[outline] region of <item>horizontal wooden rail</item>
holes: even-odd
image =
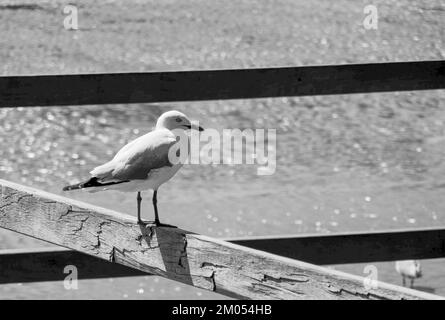
[[[86,279],[95,279],[115,277],[131,277],[135,276],[152,275],[141,271],[118,264],[111,263],[102,259],[73,250],[57,247],[49,248],[19,249],[12,249],[0,250],[0,284],[20,283],[64,280],[67,275],[63,272],[66,266],[73,265],[77,268],[77,275],[79,280]]]
[[[81,105],[92,104],[115,104],[234,99],[258,98],[292,96],[323,95],[416,90],[445,89],[445,61],[419,61],[410,62],[360,64],[254,69],[165,72],[100,74],[54,75],[20,76],[0,76],[0,107]]]
[[[225,239],[233,243],[268,252],[320,265],[325,265],[372,262],[404,260],[409,259],[422,259],[445,258],[445,227],[439,228],[416,229],[410,230],[394,230],[374,232],[346,233],[322,235],[318,234],[310,235],[301,235],[253,237],[247,239],[241,238]]]
[[[319,265],[325,265],[418,259],[445,258],[445,228],[436,228],[404,230],[392,230],[383,232],[349,233],[321,235],[274,236],[225,239],[226,241],[259,250]],[[0,283],[8,283],[61,280],[66,276],[61,272],[66,265],[75,265],[80,270],[79,279],[85,279],[140,276],[150,274],[131,268],[114,264],[80,252],[62,248],[48,248],[5,250],[0,250]]]
[[[89,254],[98,258],[164,277],[201,288],[217,292],[231,297],[261,299],[441,299],[441,297],[380,282],[375,289],[365,286],[364,278],[275,255],[178,229],[138,225],[134,217],[97,207],[30,188],[6,181],[0,180],[1,191],[0,198],[0,227],[4,228],[55,244]]]

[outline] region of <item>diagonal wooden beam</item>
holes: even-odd
[[[441,297],[380,282],[371,287],[365,286],[364,278],[306,263],[274,255],[179,229],[137,225],[134,217],[86,204],[6,181],[0,180],[1,191],[0,198],[0,227],[40,239],[61,246],[69,248],[118,264],[226,295],[231,297],[257,299],[440,299]]]
[[[46,106],[142,103],[255,98],[294,96],[344,94],[395,91],[445,89],[445,61],[417,61],[405,62],[293,67],[253,69],[213,70],[165,72],[94,74],[15,76],[0,76],[0,107],[35,106]]]
[[[402,229],[384,231],[325,234],[274,236],[260,236],[223,239],[226,241],[270,253],[315,264],[324,265],[389,261],[412,259],[422,259],[445,258],[445,227],[440,228]],[[0,250],[0,283],[63,280],[62,270],[67,265],[74,264],[83,271],[78,275],[82,279],[87,279],[113,277],[129,277],[149,274],[130,268],[112,264],[84,253],[58,247],[49,247],[45,248],[15,249]]]
[[[431,228],[379,231],[375,232],[362,232],[327,234],[275,236],[261,236],[224,239],[230,242],[251,248],[319,265],[326,264],[339,264],[390,261],[410,259],[428,259],[445,257],[445,227],[440,228]],[[128,277],[146,275],[150,275],[139,270],[119,265],[76,251],[58,247],[49,247],[47,248],[13,249],[0,250],[0,284],[9,283],[63,280],[66,276],[63,272],[66,265],[76,265],[79,279],[89,279],[115,277]]]

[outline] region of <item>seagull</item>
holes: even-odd
[[[416,260],[406,260],[402,261],[396,261],[395,266],[396,271],[401,275],[402,275],[402,282],[403,286],[406,286],[406,278],[409,278],[411,280],[410,287],[413,288],[414,280],[421,277],[422,273],[421,269],[420,262]]]
[[[97,167],[90,172],[91,177],[86,181],[64,187],[62,191],[67,191],[79,189],[87,189],[91,192],[95,192],[109,190],[117,190],[123,192],[137,192],[137,208],[138,224],[146,225],[141,218],[141,204],[142,198],[140,193],[144,190],[153,190],[153,196],[152,200],[155,216],[154,225],[159,226],[174,227],[160,222],[157,207],[157,192],[159,187],[173,177],[182,166],[184,164],[180,162],[172,164],[169,158],[169,149],[177,143],[178,135],[173,132],[185,133],[186,130],[192,130],[204,131],[202,127],[196,125],[192,125],[187,116],[178,111],[173,110],[164,113],[158,118],[155,129],[142,136],[141,136],[130,142],[119,150],[111,161]]]

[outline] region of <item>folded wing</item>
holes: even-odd
[[[101,182],[115,182],[139,179],[146,179],[151,170],[173,165],[169,162],[168,154],[170,149],[176,142],[175,136],[168,130],[155,130],[140,137],[129,143],[120,150],[111,161],[94,169],[90,172],[92,176],[97,178]]]

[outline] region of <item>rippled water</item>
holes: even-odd
[[[334,232],[439,226],[444,225],[445,147],[445,95],[443,91],[371,94],[362,95],[160,104],[0,109],[0,177],[60,194],[63,186],[86,177],[92,168],[110,159],[121,146],[152,128],[157,117],[166,110],[178,109],[208,128],[266,128],[277,129],[277,167],[274,176],[257,176],[255,166],[186,166],[159,191],[160,215],[166,221],[197,232],[216,237]],[[10,40],[0,49],[5,65],[4,74],[41,72],[52,73],[87,71],[148,70],[199,68],[299,64],[282,58],[291,54],[307,64],[332,61],[337,64],[344,61],[342,54],[349,51],[355,62],[376,60],[439,59],[444,48],[443,25],[432,22],[421,26],[427,37],[416,40],[396,28],[397,22],[383,21],[392,31],[367,38],[356,29],[356,24],[340,23],[341,17],[330,15],[329,10],[313,11],[303,4],[293,5],[283,1],[296,16],[309,12],[320,19],[326,13],[326,23],[345,37],[350,37],[348,44],[361,41],[374,49],[369,56],[360,55],[363,46],[345,47],[329,39],[326,49],[320,47],[321,35],[316,34],[300,43],[296,40],[270,45],[275,35],[252,27],[259,22],[253,18],[251,27],[240,26],[230,19],[226,30],[205,6],[200,8],[215,25],[206,21],[216,32],[215,38],[184,39],[168,42],[156,38],[156,49],[150,47],[150,35],[144,41],[139,32],[145,29],[127,21],[131,27],[121,32],[128,35],[136,32],[141,43],[136,48],[99,27],[82,31],[78,44],[65,43],[65,36],[51,26],[54,42],[33,39],[32,31],[46,37],[46,29],[34,29],[34,21],[44,21],[40,15],[55,15],[52,11],[12,12],[0,10],[1,23],[9,30],[20,25],[27,39]],[[81,281],[78,291],[66,291],[61,283],[0,285],[0,298],[211,298],[217,296],[156,277]],[[76,191],[67,196],[135,215],[135,196],[116,192],[90,194]],[[445,295],[445,263],[442,259],[423,262],[424,277],[417,282],[420,289]],[[0,234],[0,248],[14,248],[46,245],[2,230]],[[112,27],[136,13],[128,8],[120,12],[119,20],[110,23],[116,12],[102,13],[83,4],[83,10],[99,15],[94,21],[107,21]],[[378,263],[380,280],[396,283],[401,282],[391,263]],[[46,53],[52,62],[42,58],[43,66],[33,63],[19,65],[15,61],[26,61],[21,52]],[[399,16],[395,4],[384,8],[410,27],[410,18],[417,17],[413,8]],[[156,27],[156,17],[164,17],[166,7],[147,12],[143,25]],[[187,19],[187,29],[201,22],[186,16],[195,12],[186,6],[179,8],[178,20]],[[271,11],[264,23],[281,27],[294,24],[289,20],[281,19]],[[335,266],[339,269],[363,275],[363,265]],[[152,218],[150,195],[145,194],[144,218]],[[175,23],[161,22],[167,34],[176,35]],[[439,20],[441,13],[424,9],[424,17]],[[226,57],[207,55],[206,50],[226,53]],[[27,26],[17,22],[29,14],[32,18]],[[424,46],[439,48],[431,51],[420,50],[419,40]],[[310,27],[310,21],[305,20],[305,33],[315,32]],[[93,46],[94,41],[102,41],[104,52]],[[345,1],[354,13],[363,9]],[[184,50],[182,60],[176,57],[176,50]],[[128,52],[120,51],[121,42],[127,44]],[[235,34],[240,36],[238,44],[232,41]],[[249,14],[241,10],[240,15]]]

